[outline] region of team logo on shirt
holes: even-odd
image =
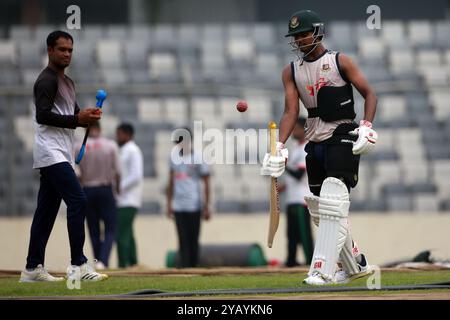
[[[292,18],[290,22],[290,26],[292,29],[297,28],[300,24],[300,22],[297,16],[296,16],[292,17]]]
[[[323,64],[322,66],[322,70],[323,72],[327,72],[331,70],[330,65],[328,64]]]

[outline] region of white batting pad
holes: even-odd
[[[352,275],[360,272],[356,261],[355,256],[359,254],[359,252],[358,248],[355,243],[355,248],[353,245],[353,241],[350,233],[349,230],[343,247],[340,254],[339,259],[343,269],[350,275]]]
[[[323,182],[320,194],[318,212],[320,219],[315,248],[311,266],[308,274],[320,273],[322,277],[329,280],[333,279],[336,268],[336,264],[342,248],[346,240],[348,232],[348,223],[347,219],[350,204],[348,191],[346,185],[340,180],[336,178],[330,177]]]
[[[319,205],[319,197],[313,195],[311,196],[305,196],[304,199],[307,205],[309,213],[311,216],[314,223],[318,228],[319,224],[319,221],[320,219],[318,211]]]

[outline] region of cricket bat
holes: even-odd
[[[270,213],[269,224],[268,243],[268,247],[271,248],[273,243],[274,237],[278,228],[279,222],[280,213],[279,202],[279,198],[277,182],[277,178],[271,177],[270,202]],[[269,122],[270,146],[270,151],[271,155],[276,155],[276,144],[277,126],[275,122]]]

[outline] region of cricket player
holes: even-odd
[[[368,274],[371,270],[364,255],[360,253],[351,236],[348,223],[348,215],[350,203],[349,191],[358,183],[358,170],[360,155],[369,152],[374,146],[377,140],[377,134],[372,128],[372,122],[375,116],[377,100],[375,93],[355,63],[346,55],[326,49],[322,43],[324,35],[324,23],[314,11],[303,10],[293,14],[290,19],[287,37],[293,37],[291,44],[299,58],[283,68],[282,79],[285,91],[285,110],[280,122],[280,130],[276,156],[266,155],[263,164],[262,173],[278,177],[284,172],[288,153],[284,144],[294,128],[299,112],[299,98],[305,106],[308,113],[306,128],[306,139],[310,141],[305,145],[307,174],[309,181],[309,187],[314,196],[305,197],[311,215],[318,228],[312,262],[308,275],[304,282],[311,285],[322,285],[334,283],[343,283]],[[352,84],[365,99],[363,120],[358,124],[354,123],[355,116]]]
[[[40,74],[34,85],[34,98],[35,110],[33,118],[35,131],[35,139],[33,156],[34,160],[33,169],[40,169],[40,185],[37,208],[34,215],[31,229],[26,268],[21,273],[20,282],[53,281],[60,281],[64,278],[51,276],[44,267],[45,251],[62,199],[67,204],[67,224],[71,254],[71,263],[66,273],[69,280],[97,281],[106,279],[107,275],[97,273],[93,267],[89,264],[83,252],[85,237],[84,222],[85,218],[86,198],[73,169],[74,129],[81,126],[85,127],[101,118],[101,111],[94,108],[87,108],[81,111],[76,102],[74,82],[64,73],[71,61],[73,46],[73,39],[68,33],[61,31],[56,31],[49,34],[47,38],[48,65]]]

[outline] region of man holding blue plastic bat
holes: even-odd
[[[68,33],[61,31],[54,31],[47,36],[48,65],[41,73],[35,83],[33,92],[34,96],[35,114],[33,118],[35,130],[35,140],[33,154],[34,161],[33,168],[40,170],[40,186],[37,206],[32,223],[26,269],[22,272],[20,282],[53,281],[60,281],[64,278],[54,277],[48,273],[44,265],[46,246],[62,200],[67,204],[67,224],[71,253],[71,262],[67,272],[68,280],[100,281],[107,278],[106,275],[97,273],[87,260],[83,253],[83,249],[85,238],[84,222],[85,218],[86,198],[73,169],[74,155],[73,156],[74,130],[78,127],[86,127],[101,118],[101,110],[97,108],[87,108],[81,111],[76,102],[74,82],[64,72],[70,63],[73,49],[73,39]]]

